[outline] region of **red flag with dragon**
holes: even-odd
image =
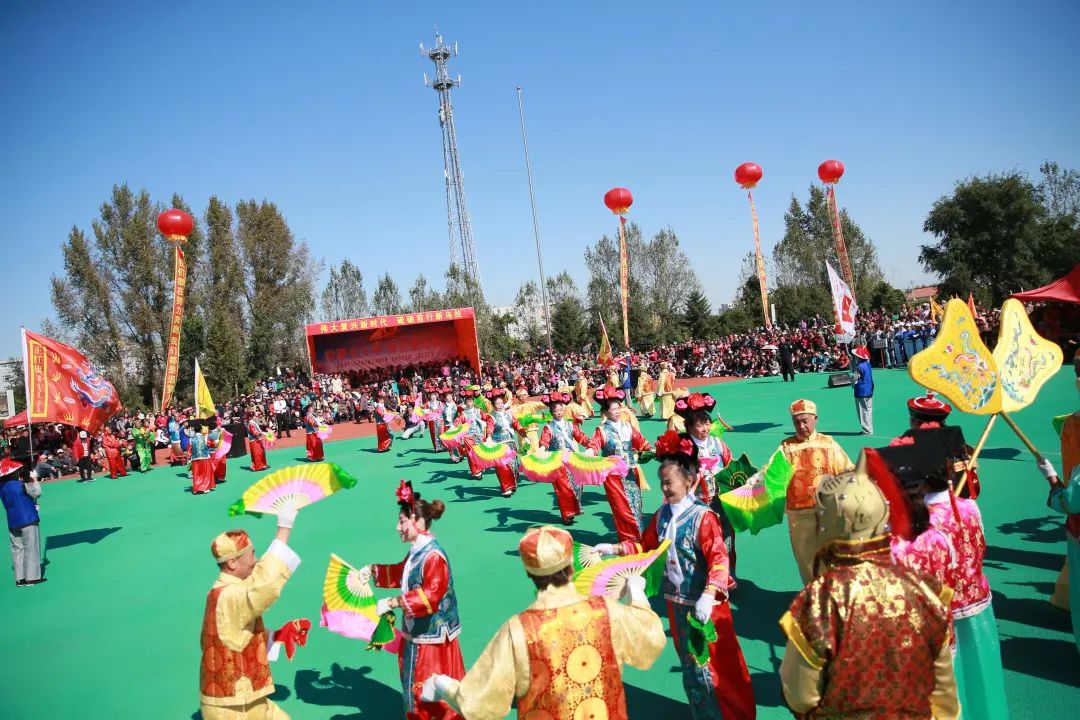
[[[77,350],[53,339],[23,330],[28,422],[55,422],[77,426],[94,434],[106,420],[121,410],[121,402],[113,385],[101,375],[100,371]]]

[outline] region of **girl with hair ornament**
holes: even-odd
[[[402,542],[410,546],[405,560],[391,565],[375,564],[360,568],[360,582],[366,584],[370,579],[379,588],[400,588],[402,594],[379,600],[377,610],[379,615],[394,609],[403,610],[402,641],[398,649],[404,713],[407,720],[444,720],[460,717],[444,701],[424,702],[420,699],[421,688],[430,676],[438,674],[461,680],[466,673],[457,638],[461,628],[452,574],[446,553],[431,532],[431,525],[445,513],[445,504],[438,500],[428,502],[413,490],[411,482],[402,480],[396,492],[399,510],[396,530]]]
[[[486,394],[487,399],[492,403],[493,409],[491,417],[492,421],[491,439],[496,442],[510,444],[517,450],[517,436],[525,437],[526,431],[507,408],[507,398],[508,392],[504,389],[496,389]],[[517,489],[517,479],[520,462],[516,454],[508,465],[499,465],[494,468],[503,496],[510,497]]]
[[[630,470],[625,477],[610,475],[605,479],[604,488],[611,508],[615,526],[620,542],[632,541],[639,542],[641,538],[642,517],[641,512],[641,492],[648,487],[644,482],[643,474],[638,464],[638,452],[651,454],[652,447],[636,428],[624,418],[625,391],[619,389],[606,388],[596,391],[594,397],[600,405],[603,420],[594,432],[590,448],[604,457],[617,455],[625,460]],[[643,462],[651,458],[647,455],[642,457]]]
[[[544,450],[555,452],[564,451],[577,451],[579,444],[587,447],[591,441],[574,422],[566,417],[567,405],[573,401],[569,393],[554,392],[543,395],[541,399],[549,408],[554,420],[544,425],[539,438],[539,447]],[[581,502],[581,487],[575,483],[572,475],[565,464],[553,482],[557,502],[563,525],[573,525],[575,515],[582,515]]]
[[[656,549],[663,540],[671,540],[662,587],[667,604],[670,629],[682,667],[683,682],[693,719],[749,720],[756,717],[756,707],[749,672],[734,629],[728,591],[732,585],[722,529],[716,514],[698,498],[695,492],[700,478],[696,444],[691,440],[669,430],[656,441],[656,453],[660,463],[658,471],[665,503],[652,516],[640,542],[622,542],[616,545],[600,544],[595,549],[604,555],[628,555]]]

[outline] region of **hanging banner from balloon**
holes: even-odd
[[[604,195],[605,205],[615,214],[619,216],[620,266],[620,294],[623,324],[623,336],[625,349],[630,350],[628,327],[628,255],[625,231],[625,216],[633,202],[633,196],[627,188],[614,188]]]
[[[761,248],[758,216],[752,194],[752,190],[762,178],[763,172],[761,167],[755,163],[747,162],[737,167],[735,171],[735,180],[742,188],[746,189],[751,211],[754,238],[756,266],[762,303],[765,327],[772,328],[772,323],[769,313],[768,294],[765,264]]]
[[[178,376],[180,340],[186,291],[186,261],[184,253],[180,246],[192,232],[194,223],[190,215],[180,210],[172,209],[160,214],[158,218],[158,229],[175,246],[173,296],[173,304],[170,324],[161,407],[162,411],[169,406]]]
[[[831,219],[833,236],[842,275],[849,287],[853,292],[855,284],[850,260],[843,235],[841,219],[835,193],[835,184],[839,182],[845,171],[843,163],[838,160],[827,160],[820,165],[818,169],[819,179],[827,186],[826,191],[827,204]]]

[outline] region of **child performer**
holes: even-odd
[[[259,422],[260,413],[256,410],[249,410],[246,428],[252,471],[260,471],[268,468],[265,453],[265,432]]]
[[[552,421],[543,426],[539,440],[539,447],[544,450],[553,451],[578,451],[578,445],[589,446],[589,439],[573,421],[566,418],[566,407],[571,401],[571,396],[567,393],[555,392],[542,396],[542,401],[549,407],[553,417]],[[568,525],[573,524],[575,516],[582,514],[581,503],[581,488],[574,481],[568,469],[564,466],[553,481],[556,498],[563,524]]]
[[[389,451],[392,447],[393,437],[389,429],[388,424],[392,414],[386,409],[386,397],[385,392],[379,391],[378,398],[375,408],[375,417],[377,441],[377,452],[381,453]]]
[[[517,450],[516,435],[524,436],[526,432],[506,406],[507,391],[499,389],[485,395],[492,403],[494,409],[492,415],[493,428],[491,434],[492,439],[496,442],[509,444]],[[509,465],[499,465],[494,468],[504,497],[509,497],[517,490],[517,478],[520,462],[516,454]]]
[[[626,555],[657,548],[663,539],[672,540],[663,585],[668,611],[670,629],[683,670],[683,682],[693,720],[712,718],[728,720],[748,720],[756,717],[756,707],[749,672],[735,632],[727,596],[730,582],[722,532],[716,514],[697,499],[694,492],[699,470],[694,442],[669,431],[657,441],[657,455],[661,460],[658,472],[665,503],[652,517],[640,543],[624,542],[617,545],[599,545],[595,548],[603,554]],[[702,666],[691,652],[688,640],[691,613],[698,624],[711,621],[716,631],[716,640],[708,644],[708,662]]]
[[[601,389],[596,392],[594,397],[600,405],[604,419],[594,432],[590,448],[604,456],[618,455],[626,461],[630,469],[625,477],[610,475],[606,478],[604,486],[620,542],[632,541],[639,542],[641,538],[641,506],[642,472],[638,464],[637,452],[649,452],[653,448],[638,431],[624,417],[623,403],[626,394],[620,389]]]
[[[216,427],[210,431],[207,437],[207,444],[211,454],[211,462],[214,476],[214,480],[217,485],[226,481],[227,467],[227,456],[223,454],[220,458],[215,455],[223,440],[223,429],[221,428],[220,419],[215,416],[211,421],[215,423]]]
[[[458,405],[454,398],[453,389],[449,386],[444,386],[440,391],[442,402],[442,407],[440,415],[440,434],[449,430],[457,425]],[[448,450],[452,463],[459,463],[462,459],[461,454],[457,448],[449,449]]]
[[[306,440],[307,460],[311,462],[319,462],[324,459],[323,442],[318,436],[319,422],[315,414],[313,405],[309,405],[304,418],[304,428],[306,436]]]
[[[429,386],[428,393],[428,401],[426,407],[429,414],[426,423],[431,439],[433,451],[438,452],[442,451],[444,447],[438,436],[443,432],[442,425],[442,417],[443,405],[440,401],[438,392],[434,386]]]
[[[214,478],[214,471],[207,441],[208,427],[204,425],[197,430],[187,430],[190,435],[192,490],[192,494],[201,494],[210,492],[217,488]]]
[[[482,478],[482,470],[477,464],[471,451],[473,446],[479,442],[483,442],[490,437],[494,429],[494,423],[491,417],[476,406],[475,401],[478,396],[478,391],[471,388],[465,388],[462,393],[465,404],[461,414],[463,421],[468,423],[469,427],[468,435],[464,439],[463,444],[468,461],[470,472],[473,478],[478,479]]]

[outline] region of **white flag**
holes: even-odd
[[[835,314],[837,320],[835,333],[839,342],[849,343],[853,340],[855,333],[855,316],[858,310],[852,291],[827,260],[826,265],[830,282]]]

